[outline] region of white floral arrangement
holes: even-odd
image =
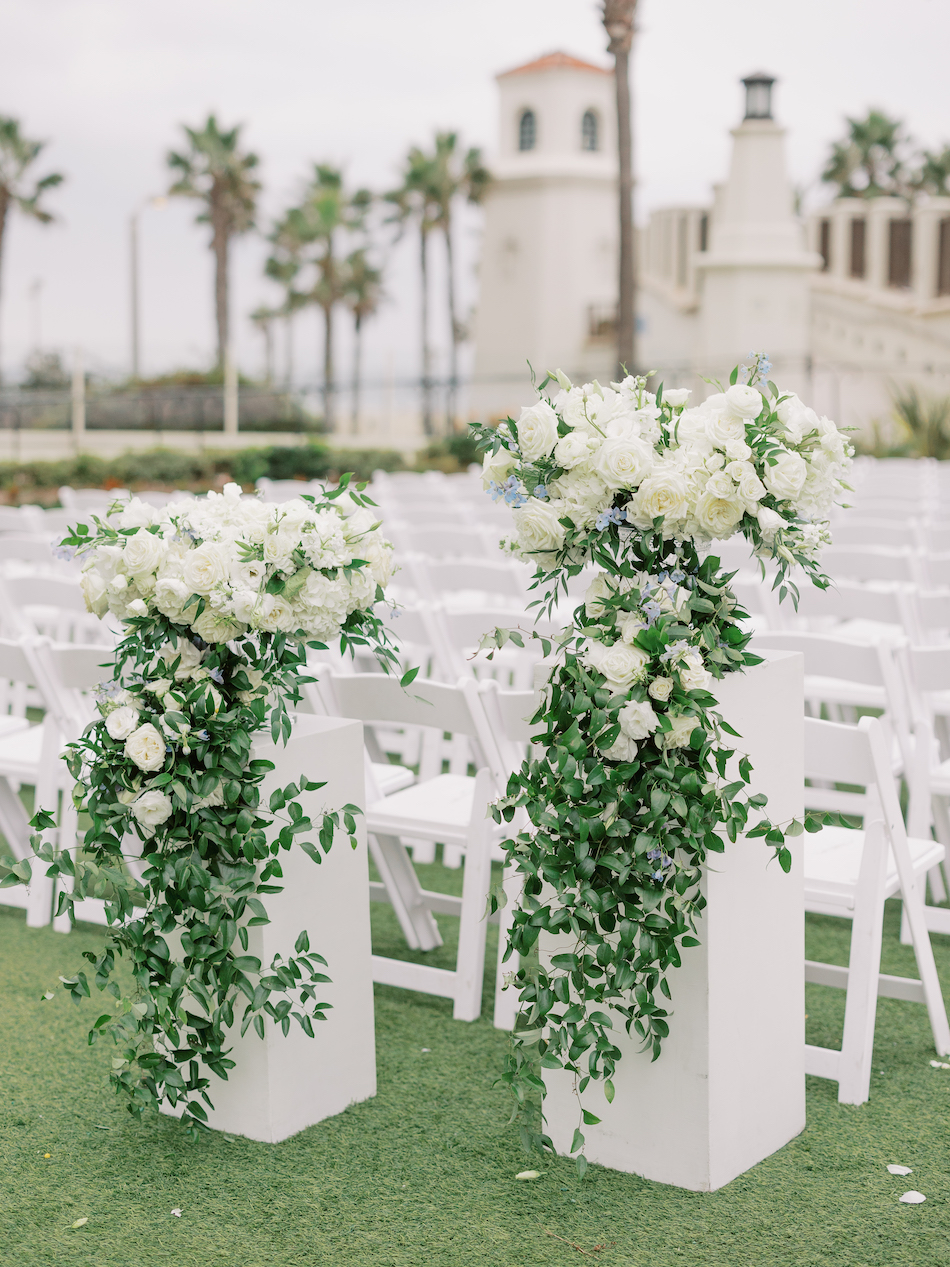
[[[829,583],[818,567],[821,548],[830,541],[829,515],[845,484],[853,450],[835,424],[768,380],[768,359],[753,353],[750,365],[692,409],[688,389],[648,391],[646,377],[630,376],[606,389],[595,383],[575,387],[560,371],[540,385],[540,401],[494,428],[477,425],[485,488],[511,507],[515,534],[500,544],[535,565],[536,606],[551,612],[567,592],[567,581],[593,563],[598,569],[560,639],[539,638],[553,670],[535,716],[536,746],[493,809],[498,822],[509,822],[520,807],[532,826],[506,842],[507,860],[524,878],[524,894],[512,914],[506,958],[516,951],[523,965],[513,977],[520,1008],[504,1078],[515,1093],[525,1138],[546,1147],[543,1129],[533,1129],[540,1067],[571,1070],[579,1098],[592,1078],[603,1080],[607,1102],[613,1099],[612,1075],[621,1054],[613,1036],[620,1025],[637,1033],[656,1059],[668,1030],[669,975],[696,940],[705,859],[739,836],[764,837],[786,872],[792,864],[786,838],[821,825],[810,820],[779,825],[760,817],[766,797],[747,794],[752,766],[740,755],[736,781],[725,781],[732,731],[716,710],[715,680],[761,661],[745,649],[752,634],[715,553],[715,541],[743,535],[765,568],[770,560],[780,598],[799,593],[791,573],[798,567],[819,588]],[[567,949],[537,966],[529,957],[541,931],[561,935]],[[571,1150],[585,1171],[583,1124],[599,1120],[584,1108]],[[496,629],[482,645],[500,647],[522,635]]]
[[[299,846],[318,864],[342,827],[355,848],[355,805],[328,808],[314,824],[297,798],[322,786],[310,772],[261,801],[260,786],[273,763],[253,756],[254,736],[268,727],[275,742],[292,734],[291,708],[300,702],[309,648],[326,650],[325,638],[339,638],[342,649],[368,646],[388,672],[397,661],[375,607],[393,570],[393,552],[369,498],[344,476],[339,488],[275,505],[243,497],[238,486],[156,510],[137,499],[112,507],[106,521],[73,528],[61,548],[83,560],[81,586],[91,612],[118,616],[127,634],[117,646],[112,681],[98,693],[99,717],[67,751],[76,805],[90,821],[80,849],[59,848],[44,834],[57,824],[45,807],[32,819],[35,856],[59,884],[58,913],[71,915],[77,899],[104,897],[111,936],[95,963],[94,985],[115,995],[116,1009],[95,1021],[89,1042],[107,1033],[118,1047],[110,1080],[136,1116],[164,1102],[181,1106],[183,1123],[192,1135],[207,1121],[209,1074],[227,1078],[232,1025],[265,1034],[265,1019],[288,1031],[293,1020],[311,1037],[328,1004],[318,1001],[327,961],[310,949],[307,930],[300,932],[293,955],[264,964],[248,952],[248,928],[269,922],[261,897],[280,890],[280,851]],[[29,883],[34,862],[7,859],[5,884]],[[62,981],[77,1002],[91,992],[86,971]],[[128,957],[132,987],[115,976],[117,956]]]
[[[485,488],[512,507],[515,532],[508,546],[527,560],[545,566],[556,560],[570,536],[573,558],[590,558],[590,542],[579,539],[614,524],[643,531],[661,517],[668,536],[705,545],[740,533],[749,539],[757,554],[790,562],[814,562],[830,539],[827,522],[850,466],[853,449],[834,423],[773,384],[734,383],[690,409],[687,388],[649,393],[646,378],[631,376],[605,389],[595,382],[576,387],[558,371],[559,393],[522,410],[519,420],[503,422],[492,435],[482,471]],[[765,358],[755,358],[749,377],[755,381],[770,368]]]
[[[231,483],[219,494],[210,491],[206,498],[169,503],[160,511],[137,499],[118,506],[83,555],[82,588],[88,610],[101,617],[109,610],[123,622],[157,612],[174,624],[186,626],[207,643],[227,642],[247,632],[282,633],[320,639],[333,637],[351,613],[373,605],[377,588],[387,584],[393,571],[393,550],[370,506],[357,503],[352,494],[318,502],[309,497],[276,504],[242,496],[239,485]]]

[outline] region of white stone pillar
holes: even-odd
[[[294,1020],[287,1037],[268,1018],[263,1040],[251,1028],[242,1039],[237,1022],[230,1058],[237,1061],[226,1082],[211,1074],[209,1125],[216,1129],[273,1144],[376,1094],[374,1015],[366,838],[361,819],[357,818],[359,847],[353,851],[345,836],[339,836],[319,866],[298,847],[280,853],[283,892],[263,898],[271,923],[249,930],[249,952],[268,965],[276,952],[287,959],[301,930],[308,930],[311,948],[327,960],[330,983],[320,987],[319,1000],[331,1002],[326,1021],[314,1024],[315,1038],[308,1038]],[[348,802],[364,805],[362,726],[354,721],[297,714],[288,746],[274,745],[262,738],[254,742],[253,757],[273,761],[276,767],[263,782],[262,803],[266,804],[272,790],[306,775],[327,785],[298,799],[318,827],[323,808],[337,808]]]
[[[613,1037],[623,1053],[614,1081],[617,1095],[608,1105],[600,1083],[591,1082],[583,1094],[583,1106],[602,1119],[600,1125],[583,1127],[588,1161],[694,1191],[715,1191],[783,1146],[805,1127],[804,1038],[804,914],[801,852],[792,839],[792,873],[783,873],[763,840],[741,838],[721,855],[710,855],[703,884],[708,904],[699,925],[700,947],[684,949],[682,967],[671,972],[670,1033],[655,1063],[626,1032],[618,1015]],[[754,767],[753,789],[768,794],[768,813],[777,823],[801,816],[803,797],[803,660],[798,653],[771,652],[766,663],[714,684],[724,717],[743,737],[734,741],[737,751],[749,753]],[[567,1152],[580,1118],[570,1073],[545,1069],[547,1130],[558,1152]],[[541,935],[541,956],[558,953],[558,938]]]

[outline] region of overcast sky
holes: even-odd
[[[427,142],[435,128],[454,128],[492,155],[496,122],[495,73],[557,48],[608,65],[598,5],[588,0],[151,0],[0,0],[0,113],[19,117],[28,136],[49,140],[37,170],[62,170],[67,180],[48,200],[59,221],[44,229],[12,216],[4,252],[1,360],[14,374],[37,338],[34,282],[42,281],[39,337],[47,350],[84,346],[88,364],[102,372],[127,372],[129,363],[128,220],[131,209],[168,186],[165,151],[180,141],[182,122],[197,124],[213,109],[224,124],[243,123],[246,143],[262,157],[262,225],[293,198],[311,161],[339,162],[352,182],[390,188],[409,144]],[[642,0],[634,80],[639,215],[672,201],[704,201],[728,165],[729,128],[741,117],[740,76],[761,67],[778,75],[777,116],[787,126],[790,173],[797,183],[811,186],[844,117],[877,105],[905,120],[914,135],[929,146],[950,138],[945,52],[950,45],[950,4],[937,0]],[[211,265],[206,228],[193,225],[195,205],[179,199],[164,209],[148,208],[142,219],[144,370],[208,365],[213,349]],[[416,259],[405,244],[391,255],[387,305],[370,329],[366,356],[371,374],[411,375],[418,371]],[[278,296],[261,277],[262,243],[248,236],[235,247],[234,322],[242,368],[255,373],[261,367],[262,343],[246,314]],[[296,357],[300,376],[316,379],[319,336],[317,314],[300,319]],[[476,299],[477,223],[467,224],[460,282],[468,305]]]

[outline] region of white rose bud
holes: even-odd
[[[515,468],[516,463],[515,459],[508,449],[502,447],[494,455],[490,452],[486,453],[483,460],[482,477],[483,486],[486,490],[491,482],[500,484],[504,482]]]
[[[620,762],[632,762],[636,757],[638,749],[636,742],[621,732],[613,744],[607,749],[602,751],[602,755],[607,759]]]
[[[661,703],[665,702],[669,699],[674,684],[672,679],[667,677],[657,677],[650,684],[648,688],[648,694],[655,700]]]
[[[173,809],[171,799],[164,793],[158,789],[149,789],[141,794],[132,804],[131,811],[137,821],[147,828],[153,829],[163,823],[171,816]]]
[[[787,528],[787,521],[775,511],[763,506],[758,509],[756,515],[763,538],[766,542],[771,542],[777,530]]]
[[[139,725],[139,717],[138,710],[130,706],[122,706],[109,713],[106,719],[106,729],[112,738],[118,741],[127,739]]]
[[[143,617],[148,615],[148,609],[146,603],[141,599],[135,599],[129,603],[126,610],[126,615],[134,617]]]
[[[618,715],[618,719],[622,732],[629,738],[635,740],[645,739],[657,729],[659,722],[651,704],[647,701],[631,701],[621,708]]]
[[[673,728],[659,737],[660,746],[666,749],[672,749],[684,747],[689,744],[690,736],[699,724],[698,719],[694,716],[677,715],[669,717]]]
[[[537,404],[523,409],[517,425],[518,445],[523,459],[529,462],[534,462],[550,456],[558,440],[558,417],[550,405],[540,400]]]
[[[156,727],[150,723],[146,723],[130,734],[126,740],[124,750],[126,757],[133,761],[141,770],[148,772],[160,770],[165,763],[166,741]]]
[[[80,580],[80,588],[88,611],[101,618],[108,609],[108,599],[106,581],[94,570],[90,569],[82,573]]]
[[[725,396],[730,412],[738,415],[743,418],[752,419],[757,418],[763,407],[763,398],[761,393],[751,386],[740,384],[732,385],[726,392]]]
[[[684,406],[692,393],[690,389],[681,388],[677,389],[664,390],[662,401],[673,408],[678,408]]]

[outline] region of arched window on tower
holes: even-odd
[[[536,124],[536,116],[532,110],[526,109],[521,114],[519,122],[518,147],[520,151],[527,151],[535,148],[537,131]]]
[[[592,110],[587,110],[582,116],[581,139],[582,151],[595,151],[599,150],[598,119],[596,113]]]

